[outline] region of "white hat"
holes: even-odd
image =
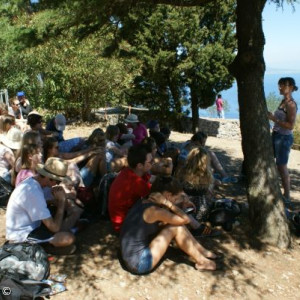
[[[7,133],[7,134],[2,136],[1,138],[1,142],[6,146],[14,150],[17,150],[21,148],[21,145],[23,134],[21,130],[15,127],[12,127]]]
[[[38,164],[36,167],[36,171],[40,174],[44,176],[55,180],[62,181],[68,178],[66,176],[68,168],[68,164],[65,160],[55,157],[49,157],[45,163],[46,164]]]
[[[133,114],[129,114],[125,120],[125,122],[130,123],[138,123],[139,121],[137,115]]]
[[[66,123],[66,119],[64,115],[62,114],[57,114],[55,117],[55,126],[58,131],[64,131],[65,129]]]

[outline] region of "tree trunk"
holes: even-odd
[[[262,242],[266,242],[281,248],[287,248],[290,244],[290,234],[284,210],[278,178],[278,174],[274,161],[269,122],[267,116],[267,108],[265,99],[263,79],[264,80],[265,65],[263,55],[264,44],[265,42],[262,27],[262,13],[266,0],[237,0],[237,25],[238,53],[234,62],[230,67],[230,70],[237,79],[240,120],[242,139],[242,147],[244,155],[245,165],[245,169],[247,177],[247,192],[250,214],[250,220],[253,227],[253,232]]]
[[[192,129],[193,133],[197,132],[199,129],[199,116],[198,99],[198,95],[197,90],[195,86],[191,85],[190,88],[191,101],[192,119]]]

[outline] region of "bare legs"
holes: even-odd
[[[282,181],[282,185],[284,192],[284,196],[286,200],[289,200],[290,198],[290,178],[288,170],[287,165],[277,165],[277,168],[279,172]]]
[[[227,176],[227,175],[220,162],[217,157],[213,151],[208,150],[208,152],[210,156],[211,160],[211,164],[214,170],[220,174],[222,178],[228,177]]]
[[[207,258],[215,258],[215,254],[212,252],[206,249],[198,243],[185,226],[179,226],[167,225],[152,241],[149,246],[153,258],[152,267],[153,269],[160,260],[166,251],[170,243],[174,238],[179,248],[191,257],[196,263],[195,265],[197,269],[202,270],[216,270],[216,264],[212,261]]]
[[[72,233],[68,232],[59,232],[54,234],[54,238],[49,242],[51,244],[55,247],[65,247],[71,245],[75,242],[75,237]]]

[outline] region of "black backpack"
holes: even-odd
[[[6,206],[8,202],[10,196],[13,190],[13,187],[8,183],[1,177],[0,178],[0,206]]]
[[[3,292],[0,295],[0,299],[9,299],[13,300],[22,299],[35,299],[41,297],[50,295],[51,289],[50,285],[41,281],[48,278],[50,271],[50,266],[47,254],[43,248],[40,245],[23,242],[25,243],[4,244],[0,249],[0,290]]]
[[[23,242],[25,243],[4,244],[0,249],[0,275],[4,276],[18,280],[30,279],[31,280],[40,280],[47,279],[49,275],[50,271],[50,266],[47,254],[43,248],[39,244],[35,244],[29,243]]]
[[[211,224],[213,226],[222,226],[222,228],[226,231],[231,231],[236,220],[236,218],[241,212],[241,210],[239,205],[235,200],[229,199],[219,199],[214,202],[212,206],[210,211],[208,220]]]
[[[96,203],[98,216],[102,219],[109,220],[108,206],[108,202],[109,194],[110,187],[115,178],[117,177],[118,173],[112,172],[113,173],[108,173],[103,176],[99,184],[98,190],[98,194],[96,196]]]
[[[40,297],[49,297],[50,293],[51,293],[51,289],[50,285],[41,281],[29,280],[22,280],[22,281],[11,278],[5,277],[0,278],[0,299],[7,300],[19,300],[44,299]]]

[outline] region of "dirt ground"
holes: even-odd
[[[236,299],[300,299],[300,239],[293,236],[293,249],[284,251],[269,247],[254,247],[247,237],[247,216],[240,218],[240,225],[234,228],[233,232],[223,234],[218,238],[203,238],[198,240],[206,247],[224,253],[225,259],[225,267],[223,271],[209,272],[200,272],[195,270],[192,263],[184,254],[174,247],[170,247],[163,261],[155,271],[146,276],[138,276],[130,274],[121,267],[118,258],[118,239],[112,233],[109,222],[101,221],[96,222],[78,235],[77,240],[78,249],[75,255],[67,257],[54,257],[51,264],[51,274],[67,274],[67,291],[51,297],[56,300],[64,299],[126,299],[130,300],[145,299]],[[215,151],[230,174],[235,176],[239,175],[242,159],[242,155],[240,141],[227,140],[209,137],[206,145]],[[292,190],[291,197],[296,206],[300,207],[300,151],[292,150],[290,157],[289,168],[291,175]],[[242,182],[225,186],[218,191],[219,195],[235,199],[239,202],[246,202],[245,189]],[[88,135],[96,125],[77,127],[69,126],[66,136],[68,137]],[[5,240],[5,210],[0,208],[0,243]],[[189,138],[190,134],[182,134],[173,132],[170,139],[175,142],[183,142]]]

